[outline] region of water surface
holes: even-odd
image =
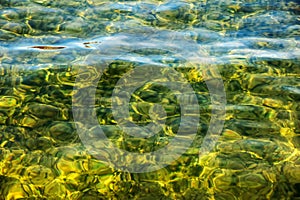
[[[299,4],[295,1],[271,0],[173,1],[133,1],[67,0],[63,1],[23,0],[0,0],[0,170],[0,199],[300,199],[300,103],[300,56],[299,43],[300,31]],[[185,122],[186,137],[195,134],[192,144],[182,155],[168,166],[154,172],[132,173],[120,170],[117,154],[109,152],[96,156],[84,145],[82,135],[78,128],[84,125],[73,119],[73,108],[77,106],[85,117],[90,111],[95,114],[107,137],[117,148],[141,154],[156,151],[166,146],[176,135],[183,120],[181,114],[182,106],[174,91],[158,83],[166,79],[151,81],[154,72],[146,70],[149,66],[167,77],[167,81],[187,80],[199,102],[195,109],[200,112],[199,123]],[[146,84],[141,84],[133,94],[118,95],[120,101],[129,95],[129,120],[142,128],[153,122],[150,108],[159,103],[167,115],[160,119],[165,125],[151,138],[144,132],[144,138],[135,138],[121,129],[113,114],[112,97],[120,79],[130,84],[134,78],[149,80]],[[213,95],[208,85],[217,87],[219,78],[223,82],[226,98],[224,125],[219,137],[205,137],[209,132],[214,111],[223,107],[215,107],[213,99],[224,98],[221,94]],[[89,126],[91,132],[86,135],[96,150],[102,144],[96,130]],[[88,109],[90,94],[81,89],[91,87],[91,83],[96,84],[94,106]],[[199,158],[199,150],[206,143],[212,148]],[[145,68],[145,73],[127,77],[129,71]],[[128,162],[142,162],[146,160],[138,160],[128,157]],[[174,76],[165,72],[169,69],[175,70]],[[83,78],[87,83],[78,82],[77,76]],[[176,80],[177,72],[182,79]],[[183,147],[179,142],[176,149]]]

